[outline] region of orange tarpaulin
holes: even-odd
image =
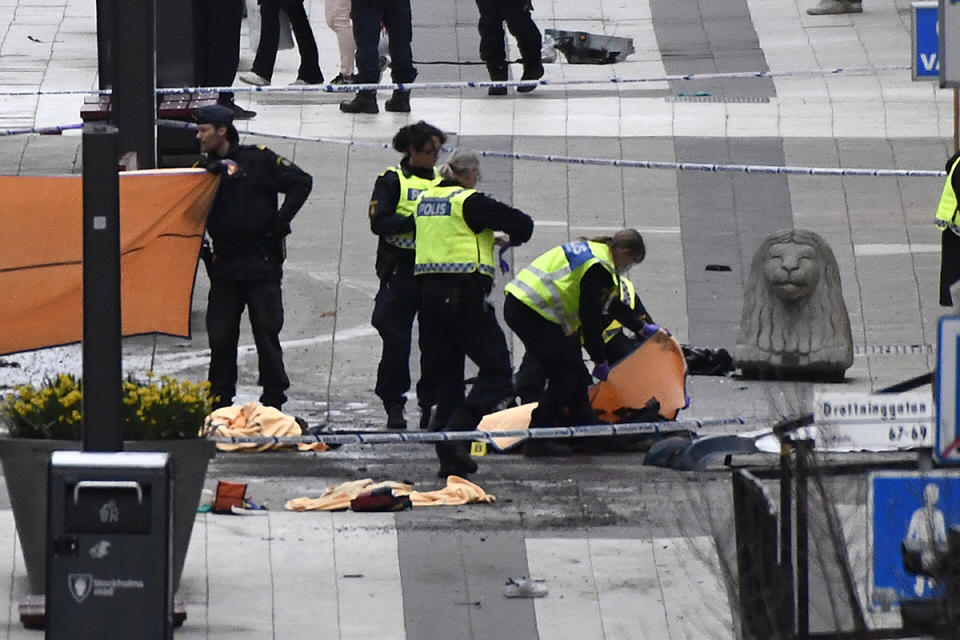
[[[5,306],[0,318],[0,355],[79,341],[82,337],[82,180],[81,176],[47,177],[0,176],[0,292]],[[124,172],[120,174],[120,200],[122,333],[128,335],[156,332],[189,337],[189,317],[193,283],[206,216],[218,183],[217,177],[199,169]]]
[[[589,391],[590,402],[601,421],[614,424],[619,418],[619,412],[624,409],[643,409],[650,400],[655,399],[659,402],[659,414],[669,420],[675,419],[679,411],[688,405],[685,392],[686,364],[680,344],[671,336],[660,330],[643,343],[632,353],[614,366],[611,370],[607,380],[593,385]],[[494,432],[524,429],[529,426],[532,412],[538,403],[528,403],[485,415],[478,427],[479,431]],[[492,443],[499,450],[506,450],[524,439],[520,437],[493,438]]]

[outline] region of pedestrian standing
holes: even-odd
[[[351,0],[325,0],[325,17],[327,25],[336,34],[340,59],[340,73],[330,82],[335,85],[348,84],[353,82],[356,45],[353,34],[353,28],[350,17],[351,7]]]
[[[960,161],[960,152],[957,152],[947,160],[945,167],[947,175],[936,214],[936,224],[942,230],[941,239],[942,244],[939,295],[940,306],[951,307],[955,304],[950,289],[956,282],[960,281],[960,208],[958,208],[958,193],[960,193],[960,176],[956,171]]]
[[[532,18],[532,0],[476,0],[479,13],[478,29],[480,36],[480,57],[486,64],[491,81],[506,81],[508,77],[507,55],[503,22],[517,41],[523,66],[522,80],[537,80],[545,74],[541,59],[542,37],[539,29]],[[488,95],[507,95],[507,87],[489,87]],[[517,92],[529,92],[535,89],[537,85],[519,86]]]
[[[356,50],[357,73],[354,80],[358,84],[375,84],[380,80],[379,47],[382,26],[386,28],[389,35],[391,78],[394,84],[410,84],[417,78],[417,71],[413,64],[412,45],[412,24],[410,0],[352,0],[351,13]],[[352,100],[340,103],[340,110],[347,113],[379,113],[375,90],[360,90]],[[388,112],[410,112],[409,90],[395,90],[384,106]]]
[[[240,57],[240,36],[244,5],[242,0],[194,0],[193,7],[194,13],[195,81],[198,86],[209,87],[228,87],[232,85],[237,73]],[[233,91],[221,91],[218,97],[218,102],[231,110],[235,119],[248,119],[256,116],[256,112],[236,105]]]
[[[251,71],[240,74],[240,78],[243,82],[257,86],[270,86],[279,45],[280,25],[280,9],[284,10],[288,16],[296,41],[300,57],[300,64],[297,77],[292,85],[311,85],[323,83],[324,78],[319,65],[318,50],[303,0],[259,0],[261,19],[261,32],[256,54]]]
[[[306,200],[312,188],[312,177],[285,158],[262,146],[240,145],[238,133],[232,123],[232,111],[219,105],[197,110],[197,138],[202,152],[206,154],[207,169],[220,174],[220,184],[208,215],[207,232],[212,240],[212,253],[206,260],[210,284],[206,321],[211,353],[208,377],[215,408],[231,405],[236,390],[237,372],[237,351],[241,318],[245,307],[248,312],[259,359],[259,383],[263,389],[259,402],[281,410],[289,383],[283,362],[279,333],[283,325],[282,266],[286,253],[285,238],[291,231],[291,221]],[[278,193],[286,194],[278,210]]]
[[[404,407],[410,384],[409,363],[413,322],[419,307],[419,296],[414,275],[415,244],[413,215],[416,201],[421,192],[439,183],[442,178],[434,166],[447,136],[441,130],[425,122],[421,121],[401,128],[393,138],[393,148],[404,155],[397,165],[387,168],[376,180],[369,208],[371,231],[379,237],[376,259],[376,273],[380,282],[371,322],[381,336],[382,352],[377,374],[375,392],[382,401],[386,412],[388,429],[405,429]],[[421,428],[428,426],[432,407],[436,402],[437,379],[435,366],[421,347],[421,376],[416,388],[421,414]],[[420,340],[421,346],[426,338],[421,329]]]
[[[645,258],[645,246],[641,235],[635,229],[623,229],[613,236],[565,243],[540,255],[507,285],[504,312],[505,321],[545,370],[547,383],[531,416],[530,428],[558,426],[562,410],[567,409],[574,424],[593,424],[598,420],[590,404],[587,392],[591,379],[581,356],[581,341],[594,363],[593,376],[604,381],[610,371],[609,358],[603,338],[604,310],[628,328],[645,338],[656,331],[655,325],[646,325],[632,309],[621,301],[618,272],[624,272]],[[569,455],[569,446],[543,439],[528,439],[524,444],[524,455]]]
[[[480,177],[478,157],[473,152],[459,150],[439,169],[444,180],[420,194],[415,211],[415,273],[420,296],[420,330],[427,338],[428,357],[437,357],[440,384],[437,411],[438,428],[444,431],[465,431],[475,429],[483,416],[512,394],[512,371],[505,337],[487,297],[492,289],[496,265],[494,254],[494,231],[505,232],[509,243],[515,246],[527,241],[533,232],[533,220],[523,212],[487,196],[474,188]],[[439,476],[463,475],[475,472],[477,467],[470,456],[468,442],[439,443],[436,448],[440,463]],[[464,356],[477,364],[478,372],[469,394],[464,398]]]

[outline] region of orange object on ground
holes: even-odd
[[[218,409],[207,416],[201,432],[202,437],[213,438],[252,437],[293,437],[303,435],[302,430],[295,417],[272,407],[262,405],[257,402],[249,402],[241,406],[235,405]],[[223,451],[262,451],[283,449],[289,446],[280,444],[232,443],[217,442],[217,449]],[[308,443],[298,443],[296,446],[299,451],[327,451],[329,446],[321,442]]]
[[[46,177],[0,176],[0,290],[4,295],[5,311],[0,317],[0,355],[75,342],[82,339],[82,178],[78,176]],[[122,330],[124,336],[155,332],[188,337],[192,290],[206,216],[217,188],[219,178],[201,169],[177,169],[120,172],[120,223]]]
[[[413,491],[410,485],[392,481],[375,483],[370,479],[365,479],[347,482],[327,488],[319,498],[302,497],[291,499],[285,503],[284,509],[294,511],[324,511],[343,510],[349,507],[352,500],[360,495],[388,486],[395,496],[408,495],[414,507],[429,506],[454,506],[478,503],[493,503],[497,500],[494,495],[486,493],[480,486],[456,475],[449,475],[446,486],[442,489],[426,492]]]
[[[669,420],[675,419],[679,411],[687,406],[685,390],[686,364],[681,347],[677,340],[660,329],[628,356],[619,362],[612,368],[607,380],[594,385],[588,390],[591,404],[601,420],[610,423],[615,423],[623,410],[641,410],[654,398],[660,403],[659,414]],[[537,403],[530,403],[485,415],[477,429],[491,433],[528,428],[531,414]],[[493,438],[492,443],[496,449],[503,451],[522,441],[522,437]]]

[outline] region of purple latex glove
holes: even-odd
[[[640,335],[644,340],[648,339],[660,329],[658,325],[654,323],[648,323],[644,324],[643,328],[640,333]]]
[[[611,370],[609,364],[605,362],[602,362],[595,365],[592,372],[593,377],[594,377],[601,381],[605,381],[608,377]]]
[[[499,266],[501,273],[505,274],[510,271],[510,265],[504,257],[504,253],[512,246],[509,242],[507,244],[500,246],[498,256],[499,262]]]

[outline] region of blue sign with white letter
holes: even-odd
[[[914,28],[913,33],[913,53],[912,68],[914,80],[938,77],[940,61],[938,52],[939,42],[938,3],[934,1],[917,1],[912,3]]]

